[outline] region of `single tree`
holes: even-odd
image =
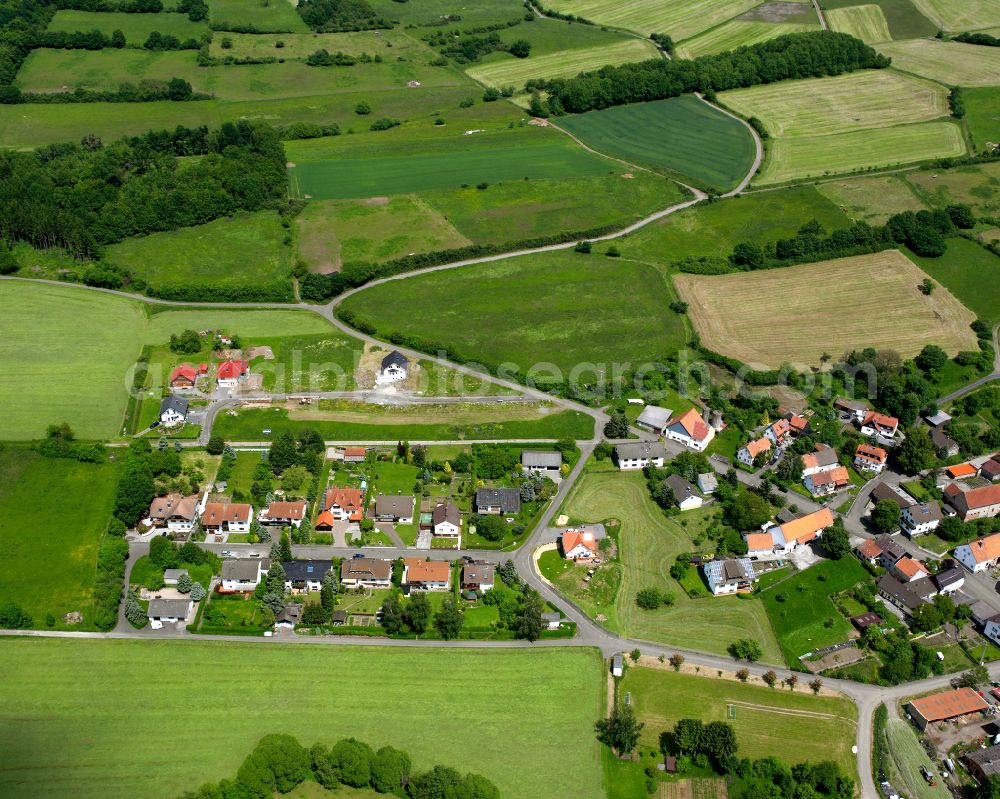
[[[441,608],[434,618],[434,623],[440,635],[446,640],[457,638],[461,631],[464,621],[464,614],[452,596],[447,596],[444,601]]]
[[[426,630],[431,616],[431,606],[428,596],[424,593],[414,593],[411,597],[406,607],[403,612],[404,620],[412,632],[419,636]]]
[[[542,621],[542,613],[545,606],[540,595],[535,590],[528,590],[524,597],[521,609],[517,616],[514,631],[517,638],[531,641],[535,641],[540,637],[543,626]]]
[[[631,705],[616,705],[610,716],[597,722],[595,726],[598,734],[598,739],[617,753],[622,754],[633,751],[638,743],[640,733],[644,725],[636,720]]]

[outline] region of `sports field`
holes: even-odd
[[[558,252],[524,257],[421,275],[374,286],[347,298],[341,306],[378,329],[383,338],[398,331],[445,345],[460,357],[492,365],[513,364],[523,372],[539,364],[539,376],[551,373],[553,365],[565,380],[576,367],[582,367],[588,383],[599,369],[610,369],[612,363],[645,363],[657,353],[670,352],[685,341],[683,322],[666,308],[671,293],[654,268],[617,259]]]
[[[991,141],[995,142],[1000,141],[1000,87],[968,89],[965,93],[967,113],[966,119],[975,148],[985,148],[987,142]]]
[[[690,95],[648,103],[633,104],[559,118],[558,124],[599,152],[650,168],[675,172],[698,183],[724,191],[735,187],[746,175],[754,161],[755,147],[752,135],[744,124]]]
[[[763,648],[762,662],[780,664],[782,657],[763,606],[759,601],[730,597],[691,599],[668,573],[677,555],[695,550],[689,531],[652,502],[642,473],[610,471],[586,473],[573,488],[563,510],[572,518],[590,522],[619,520],[620,564],[621,580],[614,606],[588,609],[607,616],[606,626],[622,635],[720,654],[724,654],[729,644],[740,638],[754,638]],[[635,603],[635,592],[646,587],[656,587],[674,594],[677,600],[672,607],[651,611],[640,609]],[[690,525],[702,512],[690,511],[683,517]]]
[[[251,26],[259,32],[310,32],[308,28],[291,3],[280,0],[207,0],[209,7],[209,19],[216,30],[224,30],[230,26]]]
[[[775,690],[759,683],[755,685],[647,667],[630,667],[618,691],[629,691],[636,715],[645,725],[640,739],[644,745],[658,746],[659,732],[672,729],[681,718],[697,718],[705,722],[726,721],[732,725],[736,733],[740,757],[758,758],[774,756],[789,764],[834,760],[846,775],[856,774],[855,758],[850,751],[855,742],[856,708],[848,698],[837,696],[814,696],[802,681],[794,693],[788,690]],[[730,717],[728,705],[735,706],[735,717]],[[795,740],[795,746],[788,747],[789,740]]]
[[[832,9],[826,12],[826,19],[831,30],[846,33],[856,37],[867,43],[888,41],[892,38],[886,18],[881,8],[874,4],[866,4],[838,9]]]
[[[209,30],[206,22],[191,22],[186,14],[161,12],[156,13],[96,12],[73,10],[57,10],[48,28],[49,31],[77,32],[87,32],[97,30],[109,37],[116,30],[122,31],[128,46],[141,47],[153,30],[162,34],[175,36],[183,41],[190,38],[198,39]]]
[[[769,40],[787,34],[820,29],[818,22],[773,23],[755,20],[734,19],[704,32],[677,45],[674,50],[679,57],[693,59],[701,56],[723,52]]]
[[[117,482],[117,470],[114,464],[88,464],[66,459],[45,459],[25,446],[10,445],[0,448],[0,513],[4,519],[0,537],[6,555],[0,562],[0,603],[14,601],[32,615],[35,628],[45,628],[47,613],[53,615],[59,628],[63,628],[62,615],[76,610],[83,614],[83,623],[73,628],[93,628],[92,596],[98,545],[110,517],[113,496]],[[72,425],[77,428],[76,418],[70,418]],[[66,514],[72,514],[72,522],[68,523]]]
[[[912,0],[915,6],[928,18],[944,30],[957,32],[992,27],[997,25],[997,8],[995,0],[963,0],[959,3],[952,0]]]
[[[880,44],[877,49],[883,54],[892,58],[893,65],[899,69],[939,81],[947,85],[978,86],[1000,85],[1000,48],[985,47],[957,42],[946,42],[934,39],[915,40]]]
[[[0,649],[5,688],[0,699],[0,717],[5,718],[5,759],[0,775],[0,793],[9,796],[120,799],[169,799],[209,781],[230,778],[261,736],[273,733],[293,733],[306,746],[353,736],[377,748],[389,744],[408,751],[418,771],[439,764],[483,774],[497,785],[504,799],[598,799],[604,796],[593,724],[603,712],[603,663],[593,650],[570,648],[523,651],[346,647],[203,641],[72,641],[53,639],[3,639]],[[297,681],[294,701],[274,700],[290,674],[313,675]],[[150,666],[155,663],[156,682],[171,686],[169,691],[151,688]],[[209,689],[191,674],[218,675]],[[573,701],[566,702],[566,674],[573,674]],[[59,757],[53,760],[52,741],[59,741]]]
[[[735,17],[759,4],[759,0],[677,0],[667,3],[657,0],[638,0],[624,4],[618,0],[548,0],[546,7],[565,14],[574,14],[595,23],[628,29],[646,35],[654,32],[668,34],[676,41],[683,40]]]
[[[493,87],[514,86],[520,89],[527,80],[537,78],[549,79],[574,76],[583,71],[595,70],[607,65],[616,65],[658,58],[658,52],[651,42],[631,38],[613,44],[587,48],[571,49],[521,59],[510,56],[504,60],[473,66],[465,70],[467,75],[480,82]]]
[[[154,286],[195,283],[239,285],[289,279],[291,267],[291,248],[283,242],[287,234],[277,213],[267,211],[219,219],[206,224],[134,238],[109,246],[103,258],[110,263],[125,268]]]
[[[771,270],[716,276],[678,274],[673,279],[680,296],[691,305],[688,313],[705,347],[749,363],[776,369],[784,363],[818,364],[822,354],[834,348],[837,352],[873,346],[898,351],[904,358],[914,356],[926,343],[936,343],[951,354],[976,347],[975,336],[968,327],[976,317],[942,286],[926,297],[916,288],[927,275],[897,250]],[[783,296],[779,310],[767,315],[767,324],[761,324],[760,297]],[[789,293],[789,285],[799,289]]]

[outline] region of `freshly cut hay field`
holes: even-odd
[[[293,4],[277,0],[208,0],[210,23],[218,30],[224,30],[229,26],[252,26],[259,32],[309,32],[309,29],[297,12]]]
[[[832,9],[826,12],[826,18],[830,29],[852,35],[867,43],[888,41],[892,38],[886,18],[882,10],[878,5],[868,4],[836,9]]]
[[[948,114],[947,91],[943,86],[891,70],[865,70],[841,76],[783,82],[724,92],[718,96],[724,104],[746,117],[755,116],[761,119],[769,133],[776,137],[828,135],[866,128],[876,128],[935,119]]]
[[[921,12],[942,29],[948,31],[962,31],[993,27],[997,25],[998,15],[996,0],[940,0],[911,0]]]
[[[904,178],[894,175],[885,175],[828,181],[817,184],[816,188],[822,194],[843,208],[853,219],[875,225],[884,224],[889,216],[906,211],[926,210],[926,206],[915,193],[910,185]]]
[[[1000,48],[980,46],[955,42],[946,42],[934,39],[915,40],[880,44],[877,49],[886,56],[891,56],[895,68],[942,82],[947,85],[978,86],[1000,85]]]
[[[470,77],[484,84],[495,87],[510,86],[521,88],[527,80],[535,78],[549,79],[574,76],[583,71],[595,70],[607,65],[617,65],[658,58],[658,51],[651,42],[631,38],[611,45],[560,51],[521,59],[511,56],[500,61],[470,67],[465,70]]]
[[[392,20],[401,22],[403,26],[430,27],[440,28],[441,17],[460,10],[462,28],[477,27],[521,18],[525,12],[522,0],[476,0],[472,2],[463,2],[459,8],[453,0],[421,0],[415,3],[400,3],[396,0],[370,0],[370,4],[378,14]]]
[[[220,33],[214,36],[209,51],[215,57],[253,58],[270,57],[289,59],[304,59],[317,50],[324,49],[331,53],[340,52],[356,56],[366,53],[372,56],[378,54],[393,61],[400,56],[409,58],[415,56],[433,59],[436,55],[425,46],[409,36],[397,31],[362,31],[356,32],[321,33],[259,34]],[[225,37],[232,43],[232,48],[222,48],[222,41]],[[280,49],[274,45],[279,41],[284,44]]]
[[[926,343],[936,343],[951,354],[975,347],[975,337],[969,326],[976,317],[942,286],[926,297],[917,288],[927,274],[897,250],[785,268],[718,276],[676,275],[673,280],[680,296],[689,303],[689,316],[706,347],[750,364],[776,368],[787,362],[811,365],[819,363],[821,354],[874,346],[899,352],[904,358],[914,356]],[[767,305],[764,298],[782,296],[779,306]]]
[[[882,11],[893,39],[899,40],[934,36],[940,28],[919,12],[911,0],[843,0],[824,0],[823,7],[826,11],[857,6],[861,4],[869,4],[878,5]]]
[[[704,32],[677,45],[675,51],[679,57],[690,59],[736,49],[737,47],[753,45],[782,35],[820,29],[819,23],[774,23],[741,19],[735,19]]]
[[[306,747],[353,736],[377,748],[389,744],[409,752],[420,772],[438,764],[483,774],[497,785],[504,799],[600,799],[604,796],[593,724],[603,712],[604,672],[596,650],[564,647],[526,651],[385,648],[200,641],[5,639],[0,642],[0,659],[6,687],[0,698],[0,715],[5,721],[5,756],[0,778],[0,795],[23,797],[73,797],[77,799],[165,799],[233,775],[261,736],[274,733],[294,734]],[[274,700],[290,673],[316,675],[296,686],[294,703]],[[150,663],[170,691],[150,690]],[[190,674],[213,674],[221,676],[208,691]],[[573,701],[566,701],[566,674],[573,674]],[[52,742],[58,741],[58,758],[53,759]],[[196,758],[190,746],[198,740]]]
[[[951,121],[935,121],[894,127],[861,130],[826,136],[803,136],[773,139],[768,157],[754,184],[765,185],[811,177],[817,177],[918,162],[936,158],[957,157],[966,154],[966,146],[960,128]]]
[[[626,3],[619,0],[547,0],[546,7],[562,13],[577,15],[595,23],[629,29],[645,35],[655,32],[669,34],[676,41],[688,38],[733,18],[758,5],[760,0],[672,0],[668,3],[661,0],[635,0]]]
[[[153,30],[158,31],[162,34],[175,36],[183,41],[189,38],[197,39],[209,30],[206,22],[191,22],[185,13],[155,13],[95,12],[72,10],[58,10],[48,27],[48,31],[67,32],[88,32],[96,29],[110,37],[115,30],[121,30],[124,35],[128,46],[141,47]]]
[[[744,178],[753,163],[755,152],[753,136],[744,124],[693,96],[686,96],[647,103],[633,104],[558,118],[558,124],[599,152],[657,170],[668,170],[691,178],[696,182],[724,190],[732,189]]]

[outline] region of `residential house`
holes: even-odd
[[[461,573],[461,591],[466,592],[472,591],[479,595],[493,588],[495,583],[494,567],[491,563],[473,562],[463,566]]]
[[[595,560],[598,556],[598,544],[593,531],[584,529],[569,529],[560,536],[559,543],[564,558],[578,562],[587,562]]]
[[[541,614],[542,622],[547,630],[558,630],[561,622],[561,615],[557,612],[545,612]]]
[[[752,591],[753,582],[759,579],[749,558],[729,559],[722,560],[714,560],[704,563],[703,568],[709,586],[715,596]]]
[[[870,406],[867,402],[842,398],[837,398],[834,402],[834,408],[852,417],[856,422],[861,422],[870,410]]]
[[[877,582],[878,591],[880,596],[903,612],[909,618],[936,593],[936,589],[927,578],[904,584],[891,574],[884,574]]]
[[[980,466],[979,475],[990,482],[996,482],[1000,476],[1000,458],[995,455]]]
[[[930,434],[931,441],[940,456],[944,458],[949,458],[958,454],[960,450],[958,443],[948,436],[944,429],[940,428],[933,428]]]
[[[205,505],[201,518],[201,525],[206,532],[217,533],[249,533],[253,517],[253,508],[250,504],[210,502]]]
[[[614,458],[620,470],[638,470],[650,466],[662,468],[666,458],[666,452],[662,445],[655,442],[641,441],[615,445],[614,450]]]
[[[667,439],[676,441],[691,449],[698,451],[704,451],[713,439],[717,429],[710,421],[710,410],[705,410],[701,416],[695,408],[684,413],[674,417],[668,422],[664,434]],[[717,418],[718,426],[721,426],[721,418]]]
[[[159,410],[159,419],[162,424],[169,427],[175,426],[185,421],[189,410],[189,404],[187,400],[181,397],[175,395],[171,395],[162,399]]]
[[[217,386],[220,388],[232,389],[237,387],[241,381],[249,374],[249,364],[243,360],[226,360],[219,364],[216,374]]]
[[[308,510],[308,504],[304,501],[281,501],[270,503],[267,509],[261,512],[259,519],[261,523],[270,526],[288,526],[299,528],[307,516]]]
[[[940,594],[948,594],[955,593],[964,586],[965,578],[965,572],[955,564],[955,562],[949,559],[942,564],[942,568],[932,577],[933,581],[937,587]]]
[[[791,428],[791,431],[794,436],[799,436],[809,432],[810,425],[809,418],[805,416],[797,414],[788,416],[788,421]]]
[[[964,755],[964,761],[968,769],[979,782],[983,783],[989,778],[1000,774],[1000,746],[996,745],[985,748],[975,749]]]
[[[963,521],[980,518],[995,517],[1000,511],[1000,485],[995,484],[963,491],[959,484],[951,483],[943,491],[944,501],[954,509]]]
[[[532,472],[537,471],[558,471],[562,465],[562,454],[558,451],[532,450],[523,450],[521,454],[521,460],[522,468],[526,471]]]
[[[873,411],[868,411],[860,422],[860,430],[863,435],[874,438],[880,443],[894,444],[898,430],[899,421],[896,417],[892,417]]]
[[[521,497],[519,489],[509,488],[479,488],[476,493],[475,501],[476,509],[479,514],[514,516],[521,511]]]
[[[269,569],[270,565],[270,559],[229,559],[222,562],[220,591],[231,593],[248,593],[254,591]]]
[[[906,705],[906,709],[920,731],[925,731],[929,724],[951,720],[987,710],[990,706],[973,688],[963,687],[958,689],[944,692],[921,698],[912,700]]]
[[[322,581],[333,566],[332,560],[294,560],[281,562],[285,573],[285,590],[294,594],[298,594],[310,592],[319,592],[322,588]]]
[[[359,521],[363,518],[364,492],[356,488],[331,487],[327,489],[324,495],[323,511],[330,514],[333,520],[340,521]]]
[[[376,379],[376,383],[383,384],[397,382],[406,379],[408,374],[409,362],[400,352],[394,350],[382,359],[379,373]]]
[[[879,501],[888,500],[896,502],[902,509],[914,504],[915,499],[898,485],[888,483],[884,481],[879,481],[872,489],[869,494],[868,502],[873,505],[877,504]]]
[[[430,561],[418,558],[405,558],[403,561],[404,567],[402,583],[411,590],[438,591],[448,591],[451,587],[451,564],[446,561]]]
[[[786,555],[799,546],[810,542],[821,536],[823,531],[834,523],[833,513],[827,507],[814,512],[771,527],[760,533],[746,535],[749,557],[768,557],[776,555]]]
[[[391,583],[392,564],[388,560],[364,557],[355,557],[342,561],[340,579],[342,585],[350,588],[362,586],[372,588],[388,588]]]
[[[696,493],[693,485],[681,476],[672,474],[666,478],[665,483],[670,489],[678,508],[683,511],[699,508],[703,505],[702,497]]]
[[[296,625],[300,623],[302,611],[302,605],[293,602],[285,605],[275,616],[274,627],[281,629],[294,629]]]
[[[648,430],[662,436],[666,435],[666,430],[673,415],[672,410],[652,405],[648,405],[642,411],[636,421],[636,426],[643,429]]]
[[[351,447],[345,447],[343,453],[343,463],[360,463],[365,461],[367,454],[367,449],[362,446],[355,446]]]
[[[197,369],[189,364],[183,363],[174,368],[171,372],[169,378],[169,387],[173,389],[185,389],[194,388],[198,374]]]
[[[906,556],[906,549],[888,534],[880,534],[874,539],[881,549],[881,553],[879,557],[879,565],[886,569],[890,569],[897,561]]]
[[[803,483],[807,490],[814,496],[825,496],[847,487],[850,483],[849,471],[843,466],[837,466],[830,469],[811,474],[804,478]]]
[[[758,456],[768,453],[772,447],[772,440],[766,436],[758,439],[751,441],[742,447],[737,451],[737,459],[742,463],[748,466],[753,466]]]
[[[189,576],[189,573],[187,569],[173,568],[164,570],[163,580],[165,586],[176,586],[179,579],[183,576]]]
[[[855,552],[859,559],[873,566],[878,565],[879,559],[882,553],[882,548],[875,539],[865,539],[856,547]]]
[[[856,450],[854,460],[854,466],[859,471],[877,474],[882,472],[886,465],[888,454],[885,449],[867,444],[860,444]]]
[[[973,573],[980,573],[1000,564],[1000,532],[958,546],[954,551],[954,558]]]
[[[938,527],[943,517],[940,505],[935,501],[922,503],[915,503],[902,509],[901,516],[901,528],[905,534],[912,538],[918,535],[930,533]]]
[[[411,495],[385,495],[379,494],[375,502],[375,518],[379,521],[403,524],[411,524],[414,518],[415,498]]]
[[[460,511],[456,505],[449,501],[436,504],[432,512],[432,527],[433,535],[437,537],[459,539],[461,534],[462,527]]]
[[[896,561],[890,569],[890,573],[903,583],[909,583],[921,578],[928,576],[928,572],[922,563],[908,556],[906,556]]]
[[[158,598],[150,600],[146,615],[152,621],[163,623],[173,623],[186,621],[193,607],[193,603],[189,598],[177,599],[163,599]]]
[[[713,493],[718,487],[718,480],[716,474],[713,472],[708,472],[698,475],[696,482],[700,491],[706,495]]]
[[[172,532],[189,533],[193,530],[198,517],[199,496],[195,495],[183,496],[178,493],[170,493],[163,497],[155,497],[151,503],[148,517],[152,527],[165,528]]]
[[[850,618],[851,623],[861,632],[872,626],[882,625],[883,619],[879,614],[869,611]]]
[[[816,444],[814,451],[801,456],[803,478],[835,467],[839,465],[839,460],[836,450],[824,444]]]
[[[776,446],[784,443],[791,436],[792,430],[789,419],[781,418],[770,425],[764,432],[764,436]]]

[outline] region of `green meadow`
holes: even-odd
[[[291,3],[280,0],[208,0],[210,21],[217,30],[225,30],[229,27],[251,27],[259,32],[309,32],[308,28]]]
[[[209,30],[206,22],[191,22],[186,14],[165,12],[157,13],[97,12],[61,9],[56,12],[48,28],[49,31],[70,32],[86,32],[97,30],[109,37],[115,30],[119,30],[124,34],[127,47],[141,47],[151,32],[157,31],[162,34],[175,36],[183,41],[190,38],[198,39]]]

